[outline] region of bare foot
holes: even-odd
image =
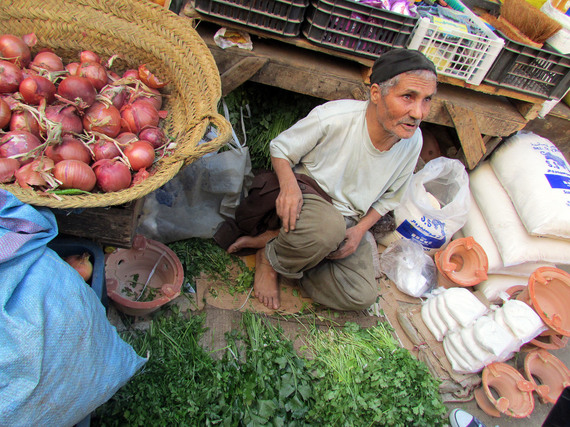
[[[278,276],[265,256],[265,249],[264,248],[257,250],[256,257],[256,264],[254,282],[254,296],[269,309],[278,309],[280,305],[280,299],[278,281]]]
[[[278,236],[279,230],[269,230],[259,235],[254,237],[250,236],[243,236],[239,238],[233,243],[229,247],[227,250],[228,253],[234,253],[246,248],[252,248],[257,249],[264,248],[268,241],[274,237]]]

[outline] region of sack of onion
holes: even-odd
[[[21,200],[33,204],[59,208],[107,206],[126,203],[144,196],[168,182],[183,166],[224,145],[231,135],[231,126],[215,109],[222,92],[215,63],[208,49],[186,19],[148,3],[130,0],[91,2],[73,0],[63,3],[53,0],[39,4],[25,0],[16,0],[4,7],[0,19],[0,187],[12,192]],[[198,147],[198,143],[212,125],[218,128],[219,137],[207,145]]]

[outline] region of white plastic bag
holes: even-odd
[[[428,254],[432,255],[447,244],[451,238],[465,223],[469,209],[470,202],[469,191],[469,179],[464,165],[458,160],[440,157],[428,162],[425,167],[414,175],[401,203],[394,211],[396,226],[395,232],[384,237],[380,242],[386,246],[398,239],[404,238],[413,240],[420,244]]]
[[[435,265],[431,257],[424,252],[421,246],[413,241],[405,239],[401,239],[391,244],[380,256],[380,268],[395,284],[398,289],[403,292],[414,297],[419,297],[435,287],[437,283],[437,273]]]

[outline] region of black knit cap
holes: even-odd
[[[401,48],[388,51],[377,58],[373,65],[370,80],[371,84],[384,82],[395,76],[409,71],[418,70],[428,70],[436,74],[436,68],[432,61],[418,51]]]

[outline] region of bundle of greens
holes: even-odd
[[[245,141],[249,149],[253,170],[271,169],[271,163],[269,151],[269,144],[272,139],[308,114],[311,109],[325,101],[323,100],[274,87],[257,84],[253,82],[247,82],[230,93],[224,99],[228,107],[230,122],[241,142]]]
[[[380,323],[375,327],[365,329],[349,321],[342,330],[332,328],[325,332],[316,330],[306,338],[307,348],[312,357],[310,366],[318,380],[314,385],[314,404],[309,413],[309,418],[314,424],[329,425],[377,425],[384,426],[443,425],[442,417],[446,411],[438,391],[438,382],[430,374],[426,366],[417,360],[405,349],[400,347],[392,335],[392,329],[387,323]]]

